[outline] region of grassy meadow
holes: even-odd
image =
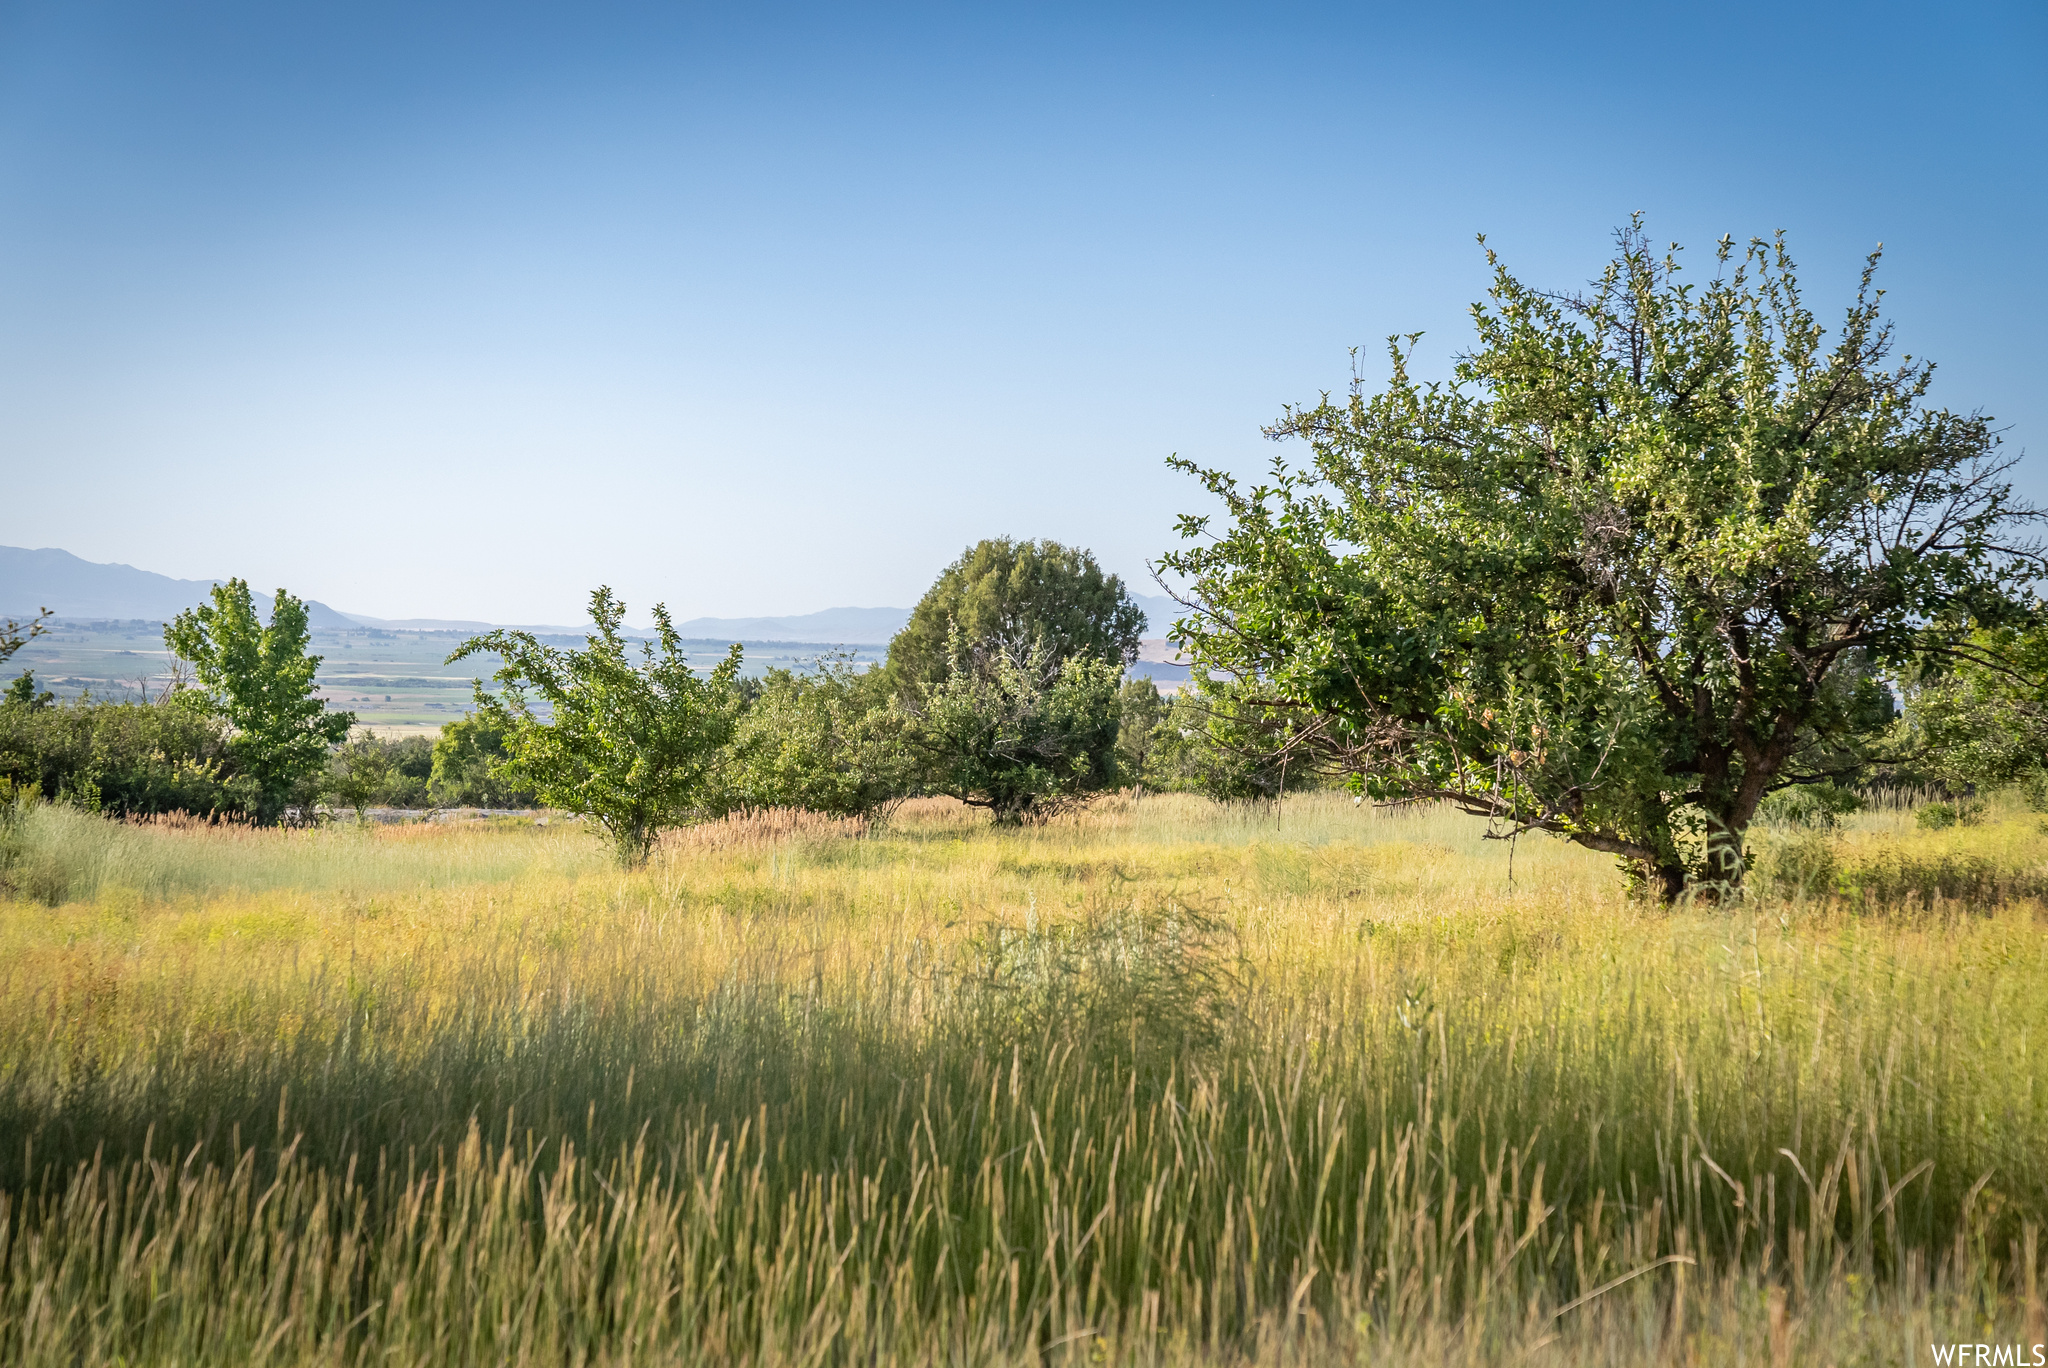
[[[125,826],[46,806],[18,813],[5,833],[16,900],[0,903],[0,1361],[9,1364],[1353,1363],[1927,1363],[1930,1342],[2045,1340],[2039,1225],[2048,1213],[2048,1027],[2048,833],[2017,804],[1932,832],[1904,803],[1849,819],[1836,834],[1768,829],[1750,903],[1669,910],[1631,900],[1608,860],[1541,838],[1489,843],[1479,822],[1434,810],[1379,811],[1330,794],[1248,809],[1171,796],[1115,799],[1041,828],[1001,832],[949,802],[908,804],[883,833],[776,812],[675,835],[644,871],[620,873],[577,825],[513,823],[262,832],[175,822]]]

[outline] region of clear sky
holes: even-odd
[[[1613,227],[1637,209],[1706,268],[1713,239],[1787,230],[1813,297],[1833,313],[1877,242],[1904,347],[1942,362],[1937,399],[2003,419],[2030,493],[2048,498],[2044,251],[2048,244],[2048,6],[1988,4],[998,6],[170,4],[0,3],[0,540],[190,577],[237,574],[369,615],[573,621],[590,586],[609,581],[641,620],[656,597],[687,618],[910,603],[961,547],[985,535],[1048,536],[1093,548],[1111,569],[1140,579],[1197,492],[1162,466],[1169,452],[1252,470],[1273,454],[1258,426],[1348,377],[1347,348],[1423,328],[1428,363],[1442,369],[1486,283],[1478,231],[1528,280],[1569,287],[1599,268]]]

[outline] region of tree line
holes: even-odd
[[[516,630],[486,633],[463,642],[450,661],[490,655],[502,662],[490,681],[477,680],[474,711],[433,739],[351,735],[356,718],[321,701],[303,603],[280,589],[264,622],[245,581],[230,580],[166,627],[165,642],[181,669],[156,700],[56,702],[23,673],[0,702],[0,786],[120,817],[178,810],[274,822],[291,807],[452,806],[556,808],[589,815],[629,865],[641,861],[664,829],[745,808],[783,806],[875,820],[908,796],[948,793],[1011,824],[1044,819],[1108,788],[1138,784],[1240,797],[1261,793],[1262,775],[1209,745],[1192,710],[1173,707],[1148,679],[1123,677],[1135,656],[1145,617],[1117,576],[1105,573],[1090,553],[1051,542],[991,539],[968,549],[924,595],[878,669],[827,656],[812,669],[742,677],[739,645],[713,670],[692,670],[664,605],[654,606],[655,636],[636,644],[623,631],[625,606],[605,587],[591,594],[592,630],[583,648],[563,649]]]
[[[950,794],[1012,823],[1040,819],[1120,784],[1256,798],[1305,784],[1338,784],[1383,803],[1444,802],[1484,820],[1492,836],[1544,832],[1614,856],[1630,880],[1662,899],[1738,892],[1749,864],[1748,828],[1767,809],[1837,812],[1874,782],[1970,789],[2017,783],[2048,807],[2048,634],[2038,510],[2015,496],[1993,420],[1932,404],[1933,365],[1898,352],[1871,258],[1832,337],[1807,306],[1783,238],[1716,244],[1711,277],[1688,279],[1678,244],[1655,251],[1639,218],[1620,232],[1608,267],[1582,291],[1532,288],[1487,250],[1493,282],[1447,380],[1417,378],[1418,333],[1390,338],[1385,384],[1286,411],[1266,435],[1308,448],[1255,484],[1176,458],[1221,510],[1179,519],[1182,546],[1159,559],[1185,610],[1171,630],[1195,677],[1169,704],[1147,680],[1124,680],[1144,620],[1122,585],[1087,553],[1048,542],[984,541],[944,570],[876,670],[827,659],[814,671],[741,678],[739,649],[712,671],[690,670],[664,607],[636,655],[621,629],[625,607],[600,587],[585,648],[564,650],[509,630],[472,638],[450,660],[491,653],[504,663],[441,743],[342,741],[353,720],[314,698],[302,608],[281,590],[266,627],[235,580],[165,632],[196,681],[153,705],[52,705],[23,675],[0,706],[0,783],[129,812],[208,804],[269,821],[293,796],[494,795],[588,813],[632,864],[673,824],[756,804],[874,817],[913,793]],[[5,625],[0,660],[40,626]]]

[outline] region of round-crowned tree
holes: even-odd
[[[970,547],[943,572],[914,609],[909,622],[891,643],[886,667],[898,692],[914,698],[922,687],[941,683],[953,669],[950,639],[955,634],[983,654],[1004,654],[1021,659],[1042,648],[1047,666],[1055,672],[1069,659],[1083,656],[1121,667],[1134,660],[1146,617],[1117,575],[1105,574],[1090,552],[1051,541],[991,538]]]
[[[926,789],[991,809],[999,823],[1043,819],[1117,782],[1118,688],[1122,670],[1134,658],[1146,618],[1117,576],[1105,574],[1089,552],[1052,542],[999,539],[981,541],[944,570],[891,645],[887,667],[899,703],[911,720],[906,734]]]

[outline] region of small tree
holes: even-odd
[[[1320,778],[1318,767],[1303,752],[1303,735],[1313,720],[1267,708],[1232,680],[1213,678],[1196,680],[1178,691],[1158,728],[1148,762],[1148,782],[1163,790],[1194,793],[1222,802],[1270,801]]]
[[[345,806],[352,808],[358,825],[364,824],[367,808],[375,801],[390,775],[391,764],[385,748],[368,732],[340,747],[331,759],[325,782],[326,791]]]
[[[1668,899],[1694,881],[1724,889],[1742,880],[1745,830],[1766,793],[1852,773],[1893,715],[1882,675],[1922,656],[1972,656],[1969,630],[2006,624],[2026,612],[2041,558],[2020,527],[2034,512],[2013,500],[1989,420],[1927,406],[1930,365],[1896,364],[1868,262],[1858,297],[1832,344],[1804,305],[1783,243],[1721,244],[1713,280],[1682,284],[1676,253],[1654,254],[1636,226],[1590,295],[1560,295],[1528,288],[1496,261],[1491,303],[1473,309],[1479,338],[1447,384],[1422,384],[1408,373],[1415,336],[1391,344],[1392,376],[1383,392],[1288,412],[1268,435],[1306,440],[1312,460],[1247,491],[1227,474],[1176,461],[1223,501],[1231,526],[1163,562],[1191,579],[1196,608],[1175,628],[1199,666],[1233,677],[1268,724],[1293,726],[1302,751],[1384,799],[1443,799],[1509,830],[1543,830],[1615,856]],[[1203,539],[1209,519],[1186,517],[1182,535]]]
[[[737,727],[726,767],[725,806],[791,806],[834,815],[875,819],[916,789],[916,761],[906,744],[907,715],[893,706],[881,670],[856,670],[849,660],[823,661],[815,672],[801,674],[781,669],[770,670]]]
[[[921,759],[925,783],[932,790],[990,810],[1000,825],[1048,818],[1114,783],[1118,776],[1116,754],[1120,717],[1120,666],[1084,654],[1057,663],[1042,643],[1025,655],[1003,646],[970,646],[956,629],[952,636],[953,666],[939,682],[925,685],[913,712],[912,742]]]
[[[592,632],[583,650],[564,650],[544,644],[528,633],[502,630],[471,638],[448,657],[449,663],[480,653],[495,653],[504,661],[494,677],[504,688],[496,695],[475,681],[475,713],[502,731],[509,758],[502,768],[505,777],[535,793],[543,804],[593,817],[612,844],[622,866],[642,865],[662,831],[699,816],[714,784],[718,755],[731,736],[738,712],[736,681],[742,649],[734,644],[726,660],[702,677],[691,670],[665,605],[655,605],[657,642],[644,643],[638,665],[631,661],[621,629],[625,609],[606,586],[591,594]]]
[[[213,587],[210,603],[180,613],[164,631],[165,644],[174,656],[188,663],[212,708],[229,724],[237,784],[245,788],[247,805],[260,822],[274,821],[296,787],[325,769],[329,748],[345,739],[355,719],[352,713],[328,711],[313,682],[322,657],[306,654],[309,635],[305,605],[282,588],[276,591],[268,626],[259,621],[247,582],[238,578]]]
[[[0,706],[17,706],[31,711],[52,707],[55,703],[55,694],[46,690],[38,690],[32,670],[26,670],[14,680],[0,697]]]
[[[910,620],[889,646],[887,669],[902,697],[914,700],[920,687],[942,680],[953,664],[950,636],[956,629],[967,642],[1023,658],[1042,645],[1054,670],[1070,656],[1083,655],[1124,666],[1134,660],[1146,618],[1117,576],[1104,574],[1091,553],[1047,540],[1020,542],[998,537],[979,542],[946,568],[913,610]]]

